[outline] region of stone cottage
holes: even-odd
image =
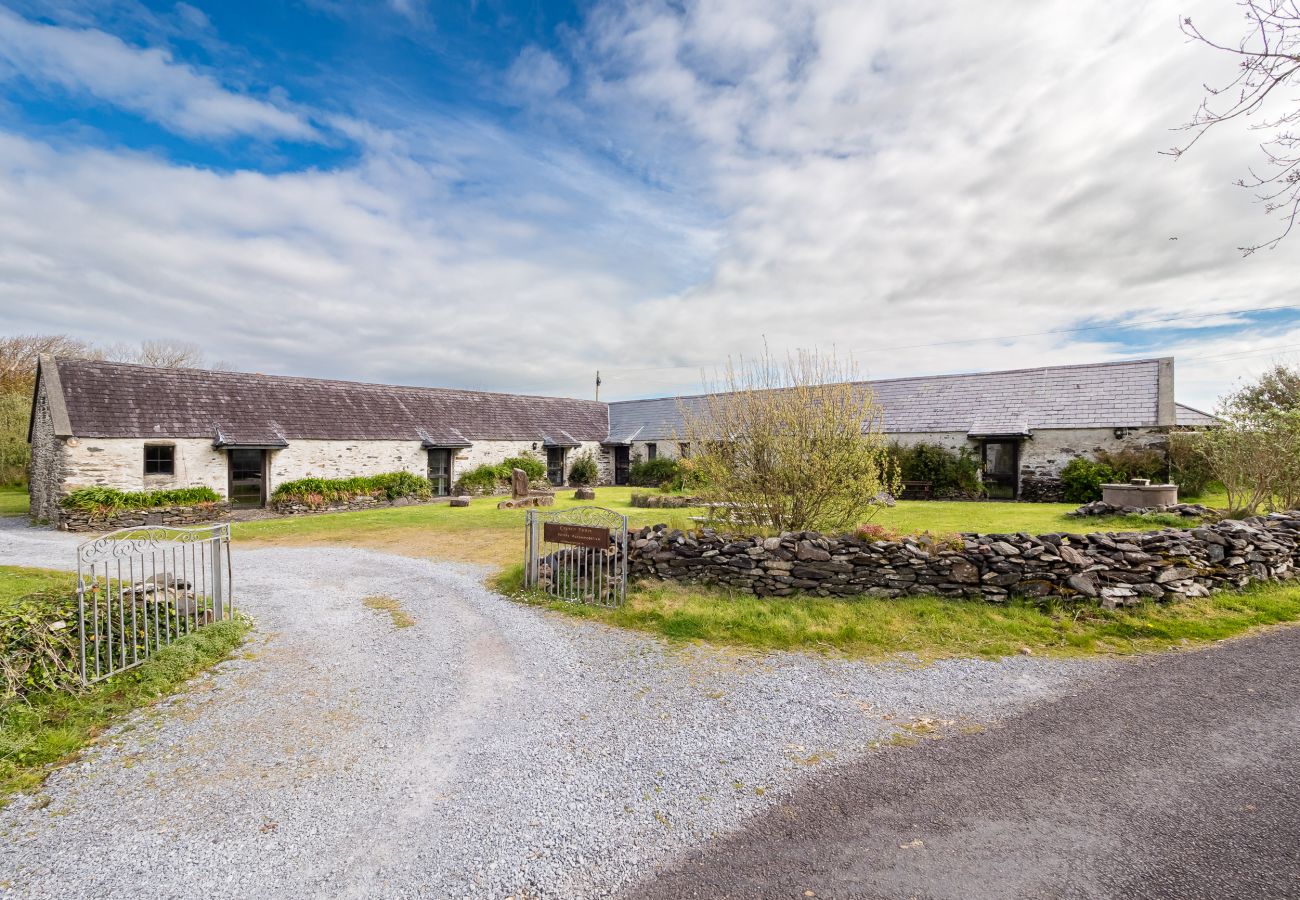
[[[969,447],[982,461],[985,485],[991,497],[1039,501],[1063,500],[1060,471],[1072,458],[1130,447],[1164,447],[1164,434],[1174,427],[1207,427],[1217,421],[1210,415],[1174,402],[1174,359],[1158,358],[1093,364],[1048,367],[984,373],[902,378],[862,382],[882,409],[884,434],[902,444],[935,443],[954,451]],[[610,403],[610,445],[617,448],[613,469],[618,478],[630,460],[689,454],[682,411],[704,403],[703,395]]]
[[[39,363],[29,436],[32,447],[31,515],[55,521],[61,496],[78,487],[101,485],[131,492],[206,485],[238,506],[263,506],[277,484],[305,477],[339,478],[404,470],[429,477],[436,494],[449,494],[458,475],[483,463],[497,463],[508,457],[530,455],[546,463],[552,483],[565,483],[575,455],[589,450],[602,459],[601,442],[608,434],[607,406],[591,401],[418,387],[405,387],[232,372],[154,368],[105,362],[44,357]]]
[[[406,387],[232,372],[153,368],[109,362],[45,358],[40,362],[31,411],[31,510],[34,517],[56,520],[62,495],[78,487],[100,485],[131,491],[207,485],[237,506],[262,506],[279,483],[311,476],[333,478],[404,470],[429,477],[437,495],[450,493],[457,477],[475,466],[529,454],[546,463],[550,481],[563,485],[575,456],[590,451],[597,460],[602,483],[626,484],[632,460],[687,454],[681,407],[702,402],[698,395],[610,403],[423,387]],[[1059,499],[1059,471],[1072,458],[1125,447],[1159,446],[1171,426],[1212,426],[1214,417],[1175,403],[1172,358],[864,382],[883,409],[885,433],[900,442],[934,442],[953,449],[971,447],[983,460],[985,482],[994,496],[1028,500]]]

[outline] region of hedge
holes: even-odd
[[[658,457],[652,460],[638,461],[632,464],[629,469],[628,481],[633,486],[648,486],[659,487],[677,480],[679,473],[679,466],[675,459],[668,457]]]

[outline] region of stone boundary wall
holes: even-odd
[[[700,505],[701,501],[698,497],[681,496],[677,495],[648,493],[632,493],[630,500],[630,506],[637,508],[686,508]]]
[[[1172,600],[1205,596],[1213,590],[1241,588],[1252,582],[1293,579],[1300,548],[1300,512],[1288,512],[1182,530],[1169,529],[1156,532],[959,535],[948,542],[919,538],[873,542],[853,536],[827,536],[812,532],[790,533],[768,538],[724,536],[707,529],[692,535],[660,525],[642,528],[630,537],[629,574],[636,577],[728,586],[761,596],[814,595],[898,597],[915,593],[1002,601],[1011,596],[1089,599],[1111,608],[1139,603],[1145,599]]]
[[[190,506],[179,506],[122,510],[111,513],[106,516],[87,511],[60,509],[58,529],[71,532],[105,532],[125,528],[153,525],[184,526],[210,523],[223,518],[230,512],[230,505],[224,501]]]
[[[407,497],[390,500],[381,497],[361,496],[347,500],[331,501],[321,505],[312,505],[297,499],[274,501],[268,502],[267,509],[281,516],[287,516],[334,512],[340,512],[427,504],[448,501],[448,496],[431,499],[422,499]]]

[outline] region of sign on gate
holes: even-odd
[[[610,528],[567,524],[555,522],[545,522],[543,528],[543,537],[546,542],[566,544],[601,549],[610,547]]]
[[[152,526],[123,529],[85,542],[77,547],[77,588],[81,678],[88,684],[139,664],[176,639],[209,623],[233,618],[229,524],[187,528]]]
[[[542,590],[560,599],[606,606],[620,606],[625,599],[627,575],[627,517],[610,510],[598,507],[576,507],[557,511],[529,510],[527,515],[525,541],[525,587]]]

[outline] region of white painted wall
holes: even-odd
[[[67,439],[64,445],[64,492],[80,487],[105,486],[127,491],[154,490],[207,485],[224,497],[227,489],[227,468],[225,454],[214,450],[210,439],[147,440],[134,438],[74,438]],[[169,444],[175,447],[175,473],[171,476],[144,475],[144,448],[146,444]]]

